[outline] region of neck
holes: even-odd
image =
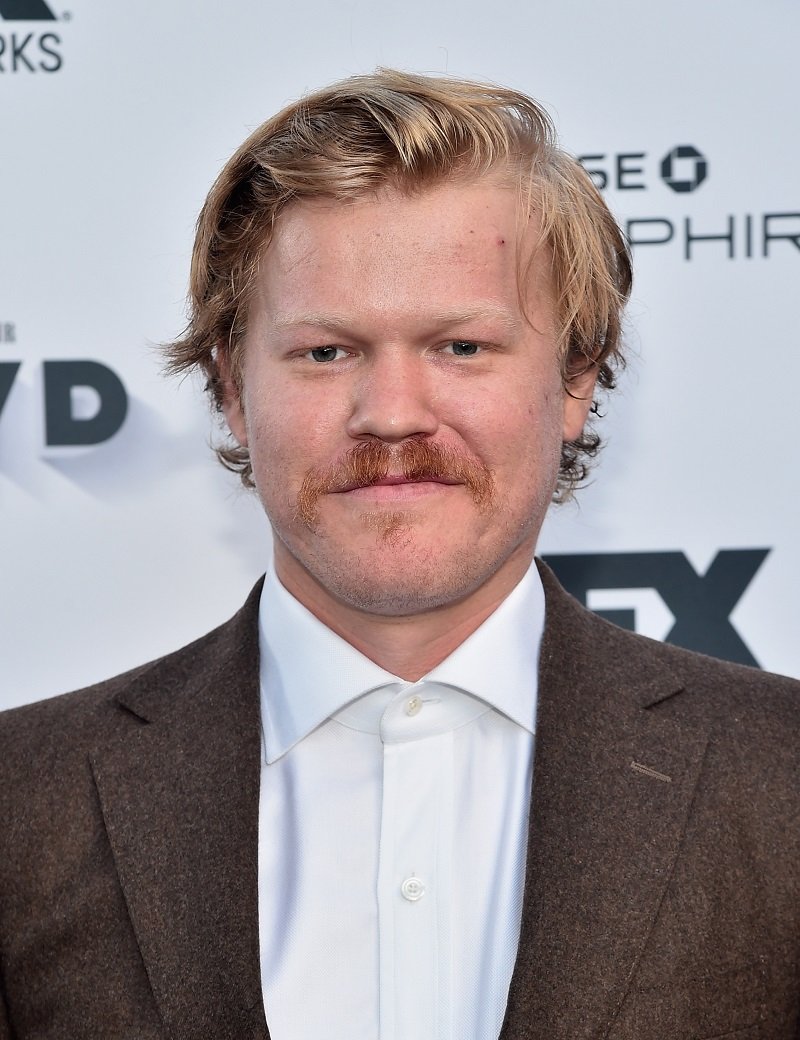
[[[338,600],[286,551],[279,551],[276,543],[275,562],[277,576],[286,589],[325,625],[382,668],[409,682],[417,681],[444,660],[488,618],[524,576],[533,558],[530,552],[511,558],[479,588],[461,600],[422,613],[397,616],[371,614]]]

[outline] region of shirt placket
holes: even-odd
[[[451,899],[453,828],[453,732],[427,732],[425,683],[418,683],[399,694],[386,710],[381,723],[383,750],[383,790],[378,882],[380,973],[380,1040],[450,1040],[452,955],[451,944]]]

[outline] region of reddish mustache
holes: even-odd
[[[489,504],[493,490],[492,474],[482,463],[461,454],[451,448],[420,439],[407,441],[396,447],[391,447],[383,441],[365,441],[350,449],[341,460],[324,470],[311,470],[304,479],[298,497],[298,514],[305,523],[311,524],[316,520],[318,500],[324,495],[372,485],[386,478],[390,471],[400,473],[409,481],[443,481],[466,486],[477,506],[483,508]]]

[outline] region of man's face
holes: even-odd
[[[582,401],[565,394],[561,384],[545,250],[536,256],[524,303],[519,298],[517,268],[531,257],[538,238],[534,221],[521,225],[516,192],[493,178],[476,181],[453,181],[410,197],[390,188],[355,202],[300,201],[282,212],[263,258],[249,316],[240,400],[229,383],[225,413],[233,435],[249,448],[256,485],[273,528],[277,571],[288,588],[312,584],[335,600],[375,615],[407,616],[460,601],[504,573],[520,575],[527,566],[556,482],[562,439],[576,438],[586,418],[592,381],[578,387]]]

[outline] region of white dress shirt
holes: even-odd
[[[380,668],[316,619],[269,572],[260,606],[261,692],[264,748],[259,817],[259,930],[263,997],[271,1040],[498,1040],[519,940],[532,769],[538,657],[544,622],[544,593],[535,566],[480,628],[422,680],[411,684]]]

